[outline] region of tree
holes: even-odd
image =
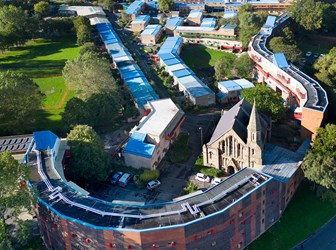
[[[284,107],[281,96],[276,92],[271,89],[265,85],[258,84],[256,87],[242,90],[241,93],[242,97],[246,99],[249,103],[253,103],[255,99],[256,103],[256,107],[259,108],[257,109],[266,115],[270,116],[273,120],[279,120],[283,115],[285,111],[285,107]]]
[[[71,88],[75,90],[79,97],[84,100],[87,99],[94,94],[97,94],[107,92],[113,93],[118,96],[118,89],[114,79],[111,74],[111,71],[109,63],[107,59],[99,57],[96,53],[86,53],[72,60],[67,61],[63,70],[63,75],[67,84],[71,84]]]
[[[0,153],[0,249],[12,249],[13,242],[19,240],[17,236],[12,231],[10,227],[5,221],[9,218],[14,220],[18,226],[17,231],[20,231],[24,225],[18,218],[19,213],[24,209],[30,211],[32,206],[36,203],[36,200],[30,191],[26,182],[29,175],[29,168],[15,160],[9,151]]]
[[[123,27],[127,26],[132,22],[132,18],[131,15],[125,14],[126,13],[122,13],[119,20],[119,24]]]
[[[242,78],[249,77],[250,73],[252,69],[253,63],[251,59],[249,58],[248,54],[244,54],[235,60],[233,64],[234,69],[236,72],[235,76]]]
[[[83,45],[85,43],[90,42],[92,38],[91,35],[91,31],[90,27],[83,25],[80,25],[76,31],[77,37],[77,42],[79,45]]]
[[[31,29],[30,22],[28,16],[21,8],[11,5],[7,6],[0,7],[0,49],[7,48],[15,44],[21,44],[25,42],[29,38],[31,34],[30,33]]]
[[[293,19],[307,30],[310,31],[316,30],[321,28],[323,23],[323,16],[326,5],[320,2],[312,0],[295,0],[288,8],[288,12]]]
[[[42,16],[47,16],[49,12],[49,7],[50,9],[49,3],[45,1],[41,1],[39,2],[34,5],[34,9],[35,13],[39,13]]]
[[[9,125],[6,127],[11,127],[15,128],[17,132],[23,132],[25,128],[35,121],[36,114],[41,106],[44,96],[40,91],[38,85],[36,84],[26,76],[19,74],[11,72],[4,73],[0,73],[0,120],[5,122]]]
[[[158,0],[159,5],[159,9],[162,11],[168,11],[173,9],[174,7],[174,1],[172,0]]]
[[[98,52],[97,50],[97,46],[92,42],[87,42],[83,44],[80,49],[80,55],[82,55],[89,52],[94,53]]]
[[[335,142],[336,134],[336,125],[332,124],[327,124],[325,128],[319,128],[311,150],[309,150],[301,166],[304,172],[306,178],[324,187],[333,191],[336,191],[336,140]]]
[[[297,46],[296,44],[288,44],[286,39],[283,37],[282,37],[276,36],[278,37],[273,37],[270,41],[269,46],[270,44],[270,49],[275,53],[284,53],[286,57],[286,59],[292,62],[300,62],[301,57],[302,59],[302,54],[300,50]]]
[[[104,150],[103,144],[97,133],[90,127],[86,125],[77,125],[71,130],[67,136],[67,139],[70,146],[71,147],[72,157],[70,164],[69,171],[70,176],[75,180],[85,181],[90,183],[98,181],[103,181],[107,178],[109,173],[111,169],[110,163],[107,155]]]
[[[325,83],[332,87],[336,88],[336,46],[329,51],[329,53],[320,58],[315,62],[314,67],[317,71],[315,75],[320,81]]]
[[[103,5],[104,9],[109,10],[107,11],[111,11],[113,10],[115,6],[115,2],[112,0],[103,0]]]
[[[256,35],[261,27],[265,21],[264,19],[264,15],[262,13],[258,13],[252,12],[252,5],[250,4],[245,4],[241,6],[240,5],[238,12],[238,20],[239,38],[245,48],[247,47],[250,40],[252,36]]]
[[[230,57],[223,56],[221,59],[216,62],[214,67],[215,69],[215,75],[217,80],[220,81],[226,78],[228,78],[232,77],[232,75],[231,71],[233,66],[234,60],[234,58]]]

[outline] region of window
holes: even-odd
[[[233,151],[233,140],[231,136],[229,139],[229,155],[232,155]]]
[[[237,151],[237,157],[240,157],[241,146],[242,145],[238,144]]]
[[[252,151],[252,155],[256,154],[255,153],[254,149],[250,150]]]
[[[263,206],[265,204],[265,200],[263,200],[262,204],[263,202]]]
[[[262,210],[262,214],[266,213],[264,212],[266,211]]]
[[[214,153],[210,152],[209,153],[209,158],[212,159],[212,154]]]
[[[264,219],[262,219],[262,223],[264,223]]]

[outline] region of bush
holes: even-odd
[[[159,170],[153,170],[145,169],[142,174],[141,173],[139,177],[142,182],[146,183],[150,181],[151,180],[155,180],[159,178],[160,174]]]
[[[200,154],[197,159],[196,161],[194,170],[197,172],[198,172],[202,173],[211,177],[219,177],[224,175],[223,171],[212,167],[207,167],[203,165],[203,154]]]
[[[189,184],[184,188],[184,190],[186,193],[187,194],[193,193],[194,192],[198,190],[197,186],[192,182],[187,183]]]

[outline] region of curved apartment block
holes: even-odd
[[[295,65],[288,63],[283,53],[279,53],[275,54],[268,50],[266,46],[269,40],[273,35],[282,30],[291,17],[284,15],[277,17],[273,16],[269,16],[265,24],[257,35],[253,37],[248,48],[248,53],[250,57],[256,64],[256,68],[258,75],[258,81],[265,83],[274,90],[282,95],[282,98],[286,100],[289,97],[294,97],[297,103],[298,104],[294,114],[295,118],[301,121],[301,138],[304,139],[308,138],[310,139],[315,137],[316,129],[323,125],[326,115],[328,103],[327,95],[325,91],[319,83],[298,69]]]
[[[31,169],[30,185],[38,192],[38,204],[36,211],[41,234],[48,249],[242,249],[258,237],[278,220],[292,197],[301,180],[301,175],[299,171],[295,172],[288,181],[284,182],[268,174],[247,167],[242,169],[217,185],[200,194],[182,198],[166,203],[136,205],[108,202],[94,198],[75,184],[66,180],[63,174],[62,162],[65,151],[68,147],[66,140],[60,139],[49,131],[34,132],[34,137],[27,153],[26,160]]]

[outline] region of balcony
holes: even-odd
[[[302,91],[298,88],[296,88],[296,92],[300,97],[301,99],[305,99],[306,98],[306,94],[301,92]]]
[[[261,62],[261,57],[260,57],[253,55],[252,56],[252,60],[254,60],[256,62]]]

